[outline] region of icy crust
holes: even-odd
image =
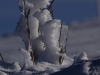
[[[52,64],[45,62],[36,63],[36,64],[27,68],[23,67],[25,68],[21,67],[23,68],[19,67],[18,63],[10,63],[12,64],[0,61],[0,71],[0,75],[48,75],[55,72],[59,71],[63,68],[71,66],[69,65],[65,65],[61,66]],[[3,64],[2,66],[1,64],[2,62]]]
[[[73,62],[69,65],[63,65],[65,64],[61,65],[53,64],[46,62],[39,62],[34,65],[31,66],[26,68],[25,66],[24,68],[19,66],[18,62],[12,63],[8,63],[1,61],[0,62],[0,75],[63,75],[61,74],[65,75],[69,74],[67,75],[99,75],[100,73],[99,69],[100,67],[100,58],[96,59],[98,58],[91,60],[89,60],[85,61],[85,59],[80,62],[78,62],[75,64],[73,64]],[[25,54],[27,54],[26,52]]]

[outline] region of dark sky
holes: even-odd
[[[55,2],[53,6],[54,13],[55,17],[54,15],[55,18],[63,20],[66,24],[67,24],[73,21],[78,21],[86,19],[91,19],[89,18],[97,17],[96,7],[95,2],[94,0],[55,0]],[[0,0],[0,34],[6,33],[10,33],[14,31],[15,28],[20,17],[20,13],[18,7],[18,0]]]

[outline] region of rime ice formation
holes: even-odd
[[[51,13],[51,11],[47,9],[48,5],[50,5],[51,0],[24,0],[26,1],[22,0],[19,0],[19,7],[22,14],[20,15],[22,15],[19,21],[17,28],[16,27],[16,32],[20,35],[22,39],[25,44],[26,48],[26,50],[30,51],[32,49],[27,49],[32,47],[31,46],[30,44],[29,46],[30,43],[28,39],[30,39],[32,43],[31,42],[35,61],[43,61],[48,62],[54,64],[59,64],[59,62],[63,62],[63,60],[67,60],[67,57],[69,60],[69,57],[64,55],[66,55],[66,46],[68,35],[68,26],[64,25],[62,21],[57,19],[53,19]],[[28,37],[27,36],[27,35],[31,37],[30,38]],[[69,61],[72,62],[72,59]],[[28,27],[29,25],[29,29]]]

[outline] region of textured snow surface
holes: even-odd
[[[63,66],[51,64],[46,62],[37,63],[33,66],[27,67],[29,68],[24,67],[23,69],[23,67],[21,68],[17,62],[13,63],[8,63],[1,61],[0,62],[0,75],[48,75],[55,72],[60,71],[60,69],[65,68],[63,67],[68,67],[71,65],[63,65]]]
[[[51,75],[63,75],[61,74],[65,75],[69,74],[67,75],[99,75],[100,73],[100,58],[93,60],[88,60],[86,61],[84,60],[70,66],[71,67],[64,68],[60,71],[50,74]]]
[[[65,75],[69,74],[67,75],[99,75],[100,73],[100,58],[97,59],[93,58],[95,59],[87,60],[83,60],[83,59],[78,62],[74,64],[74,63],[69,64],[71,65],[58,65],[52,64],[45,62],[41,62],[37,63],[34,65],[27,68],[25,66],[24,68],[21,66],[19,66],[18,62],[11,63],[7,63],[2,61],[0,61],[0,75],[63,75],[61,74]]]

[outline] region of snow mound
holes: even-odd
[[[79,57],[79,60],[88,60],[87,54],[84,52],[83,52],[79,55],[78,59]]]
[[[74,56],[74,63],[76,63],[84,60],[88,60],[87,54],[84,52],[83,52],[77,57],[78,56]]]
[[[37,63],[31,67],[28,68],[20,69],[20,66],[18,69],[19,64],[18,66],[18,63],[8,63],[1,61],[0,62],[0,75],[63,75],[61,74],[65,75],[69,74],[67,75],[99,75],[100,73],[99,69],[100,71],[100,58],[97,59],[85,60],[84,60],[75,64],[71,65],[73,64],[69,65],[57,65],[46,62],[41,62]],[[15,66],[16,64],[17,68]]]

